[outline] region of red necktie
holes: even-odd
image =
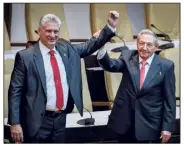
[[[145,61],[143,61],[141,62],[142,66],[140,70],[140,90],[142,87],[144,82],[145,70],[145,65],[148,63]]]
[[[56,106],[60,111],[62,108],[64,103],[63,98],[63,90],[61,82],[60,74],[58,64],[56,59],[54,55],[54,50],[52,50],[48,53],[50,53],[50,60],[53,71],[54,77],[55,86],[56,90]]]

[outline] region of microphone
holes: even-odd
[[[175,46],[173,42],[172,44],[172,41],[169,36],[170,35],[168,35],[161,31],[153,24],[151,24],[151,28],[152,27],[156,29],[162,33],[162,37],[161,35],[162,38],[164,35],[165,39],[164,41],[168,41],[169,43],[161,45],[160,44],[158,48],[162,50],[172,48],[176,47]]]
[[[35,33],[38,34],[38,32],[39,31],[35,30]]]
[[[165,39],[164,41],[172,42],[172,40],[170,38],[169,35],[166,34],[159,29],[154,24],[151,24],[151,27],[154,28],[163,34],[162,35],[160,35],[161,37],[164,36]],[[159,36],[159,35],[158,35]]]
[[[92,116],[92,115],[90,111],[85,108],[83,108],[87,111],[88,111],[91,117],[89,118],[82,119],[78,121],[77,120],[77,124],[82,125],[94,125],[95,121],[94,117],[93,119]]]
[[[126,45],[124,40],[122,39],[124,38],[121,38],[116,32],[115,35],[116,36],[122,41],[123,41],[123,45],[124,44],[123,46],[112,49],[111,52],[120,52],[124,50],[129,50],[129,49]]]

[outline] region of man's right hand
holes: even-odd
[[[12,125],[10,126],[11,136],[12,138],[15,143],[22,143],[23,141],[23,133],[22,128],[20,124],[14,124],[16,125]]]

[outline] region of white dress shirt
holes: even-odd
[[[56,90],[55,85],[53,72],[50,60],[50,52],[49,54],[50,49],[49,49],[40,41],[39,40],[39,45],[43,59],[45,72],[46,78],[46,83],[47,97],[46,110],[55,111],[59,109],[56,106]],[[62,109],[63,110],[65,109],[67,104],[68,98],[69,87],[68,86],[66,74],[65,67],[61,57],[59,53],[54,46],[53,50],[55,51],[55,54],[54,54],[58,64],[61,80],[62,87],[63,89],[64,101],[64,105]]]

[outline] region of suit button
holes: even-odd
[[[41,113],[41,116],[44,116],[44,113]]]

